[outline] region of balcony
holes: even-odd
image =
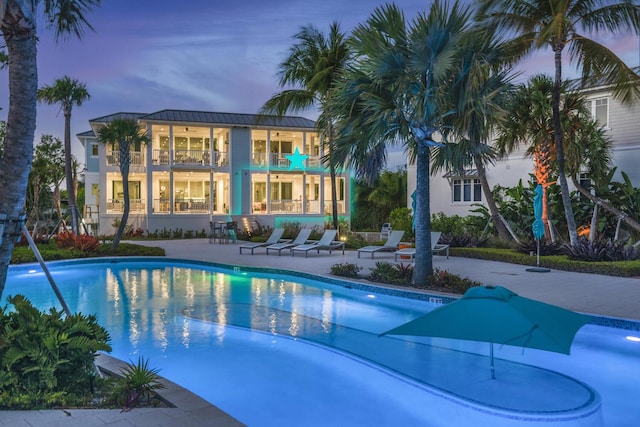
[[[155,165],[168,165],[172,164],[178,166],[208,166],[223,167],[228,165],[228,152],[213,151],[213,159],[211,159],[211,152],[207,150],[177,150],[173,151],[161,149],[154,149],[152,152],[152,163]],[[174,163],[170,163],[172,159]]]
[[[143,152],[130,152],[130,166],[144,166],[145,158]],[[117,151],[107,152],[106,161],[108,166],[120,166],[120,153]]]

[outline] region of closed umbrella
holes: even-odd
[[[532,272],[549,272],[551,269],[540,267],[540,240],[545,236],[545,230],[544,223],[542,219],[543,203],[543,186],[539,184],[535,187],[534,194],[534,221],[532,225],[532,229],[534,237],[536,240],[536,247],[537,251],[536,256],[536,268],[528,268],[525,270]]]
[[[490,361],[491,377],[495,378],[493,351],[493,343],[531,348],[561,353],[569,355],[572,342],[578,330],[589,321],[589,317],[566,309],[520,296],[505,288],[498,286],[472,287],[458,300],[440,307],[414,320],[387,331],[379,335],[405,335],[450,338],[490,343]]]

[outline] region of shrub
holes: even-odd
[[[56,235],[55,240],[59,249],[76,249],[85,252],[96,252],[101,245],[99,239],[93,236],[84,234],[82,235],[76,235],[70,232],[64,232]]]
[[[331,274],[339,276],[353,278],[357,278],[360,270],[361,272],[362,267],[352,263],[345,263],[343,264],[334,264],[331,268]]]
[[[16,310],[10,312],[6,306],[0,309],[0,329],[2,333],[2,343],[0,352],[0,408],[7,409],[29,408],[36,409],[51,405],[67,404],[81,399],[90,392],[95,376],[93,364],[97,350],[111,351],[109,333],[98,324],[95,315],[88,316],[78,313],[68,316],[53,308],[46,312],[39,312],[22,294],[7,298]],[[5,399],[8,394],[14,398]]]
[[[626,241],[614,241],[610,239],[590,241],[584,237],[579,239],[578,244],[573,246],[567,244],[562,247],[569,259],[592,262],[603,261],[627,261],[640,259],[640,251],[638,251],[632,246],[626,247]]]
[[[547,239],[541,239],[540,241],[539,248],[541,256],[556,255],[563,253],[562,244],[560,241],[554,242],[548,242]],[[536,253],[538,249],[538,244],[536,240],[521,241],[516,247],[517,251],[525,254]]]
[[[482,283],[466,278],[464,278],[458,275],[449,273],[448,271],[435,268],[430,283],[429,287],[448,292],[459,294],[463,294],[471,287],[481,286]]]
[[[408,238],[413,236],[413,216],[410,209],[406,208],[396,208],[391,211],[389,218],[391,225],[393,230],[401,230],[405,231],[405,237]]]
[[[149,360],[139,356],[137,363],[131,362],[121,371],[121,377],[118,379],[111,398],[114,402],[126,410],[130,409],[138,403],[142,397],[148,402],[156,390],[165,388],[163,384],[159,382],[159,369],[153,368],[149,368]]]
[[[376,282],[400,285],[410,285],[413,272],[413,268],[411,265],[395,264],[395,265],[388,262],[377,261],[375,267],[370,270],[369,280]]]

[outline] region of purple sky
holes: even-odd
[[[72,118],[73,152],[79,159],[83,151],[74,134],[89,130],[88,119],[121,111],[136,112],[154,112],[165,108],[245,113],[255,113],[266,100],[279,90],[275,76],[278,64],[286,57],[294,35],[303,25],[313,24],[326,33],[331,22],[338,21],[345,32],[350,32],[354,26],[365,21],[374,9],[385,2],[373,0],[190,0],[180,3],[164,0],[104,0],[102,6],[87,16],[96,32],[87,31],[82,41],[72,38],[55,43],[50,32],[40,25],[39,63],[39,86],[52,84],[66,74],[86,84],[92,99],[74,110]],[[39,105],[36,141],[44,133],[63,138],[63,118],[57,106]],[[629,65],[638,66],[638,37],[630,36],[606,41]],[[552,56],[547,53],[525,63],[520,67],[526,75],[542,72],[550,73]],[[426,0],[395,0],[409,19],[431,3]],[[0,119],[5,119],[8,105],[7,72],[0,70]],[[573,68],[565,65],[565,76],[571,76]],[[316,114],[311,111],[301,115],[314,119]]]

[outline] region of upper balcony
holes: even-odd
[[[190,167],[192,166],[223,167],[228,166],[228,152],[214,151],[212,159],[211,152],[207,150],[170,150],[154,149],[152,152],[152,165],[163,165],[186,166]]]
[[[253,152],[252,154],[251,165],[258,168],[285,169],[289,169],[291,165],[291,161],[286,156],[291,155],[291,153],[277,153]],[[324,167],[320,156],[308,156],[304,163],[306,169],[321,169]]]

